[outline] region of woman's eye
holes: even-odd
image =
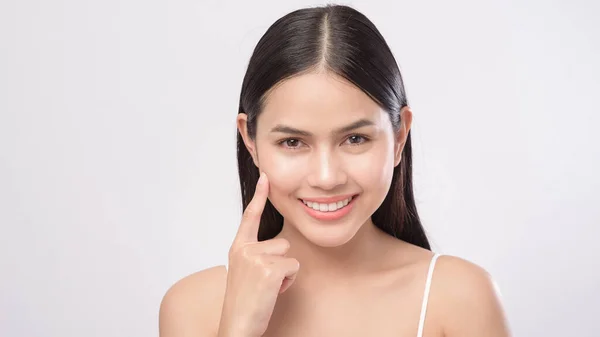
[[[359,135],[353,135],[347,138],[347,139],[350,144],[355,145],[359,145],[367,141],[366,137]]]
[[[297,139],[285,139],[287,140],[283,140],[280,144],[284,145],[287,148],[297,148],[300,146],[301,142]]]

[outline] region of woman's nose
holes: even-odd
[[[320,151],[311,158],[311,171],[308,177],[308,182],[311,187],[318,188],[325,190],[332,190],[341,185],[347,184],[347,176],[339,160],[335,155],[328,151]]]

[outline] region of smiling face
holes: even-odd
[[[268,93],[264,108],[257,120],[256,137],[251,140],[247,133],[245,113],[238,116],[238,127],[246,145],[259,169],[267,174],[270,184],[269,200],[285,219],[284,226],[291,226],[312,243],[324,247],[339,246],[349,241],[370,218],[383,201],[390,188],[394,167],[400,163],[401,154],[410,126],[412,115],[408,108],[403,109],[401,118],[402,123],[398,132],[394,131],[388,114],[366,94],[350,83],[338,76],[324,73],[308,73],[283,81]]]

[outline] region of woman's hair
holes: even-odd
[[[400,110],[408,104],[400,71],[391,51],[383,37],[371,21],[358,11],[346,6],[328,5],[323,7],[306,8],[294,11],[277,20],[260,39],[251,57],[242,85],[239,108],[239,113],[246,113],[248,134],[251,139],[255,139],[257,118],[263,109],[268,91],[281,81],[300,74],[318,71],[326,71],[342,77],[362,90],[387,112],[395,132],[400,128]],[[371,217],[375,225],[392,236],[430,250],[430,245],[419,218],[413,194],[411,137],[409,132],[399,165],[394,168],[391,186],[383,202]],[[237,155],[243,210],[247,207],[253,196],[259,176],[259,172],[238,131],[237,140]],[[283,217],[268,200],[262,215],[258,236],[259,241],[274,238],[283,228]]]

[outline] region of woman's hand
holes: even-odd
[[[223,337],[249,337],[262,336],[267,329],[278,295],[287,290],[294,280],[299,268],[299,262],[293,258],[285,257],[290,245],[287,240],[279,238],[258,242],[258,232],[261,216],[268,196],[269,184],[266,175],[262,173],[252,200],[245,211],[236,236],[229,252],[229,269],[227,277],[227,284],[218,336]]]

